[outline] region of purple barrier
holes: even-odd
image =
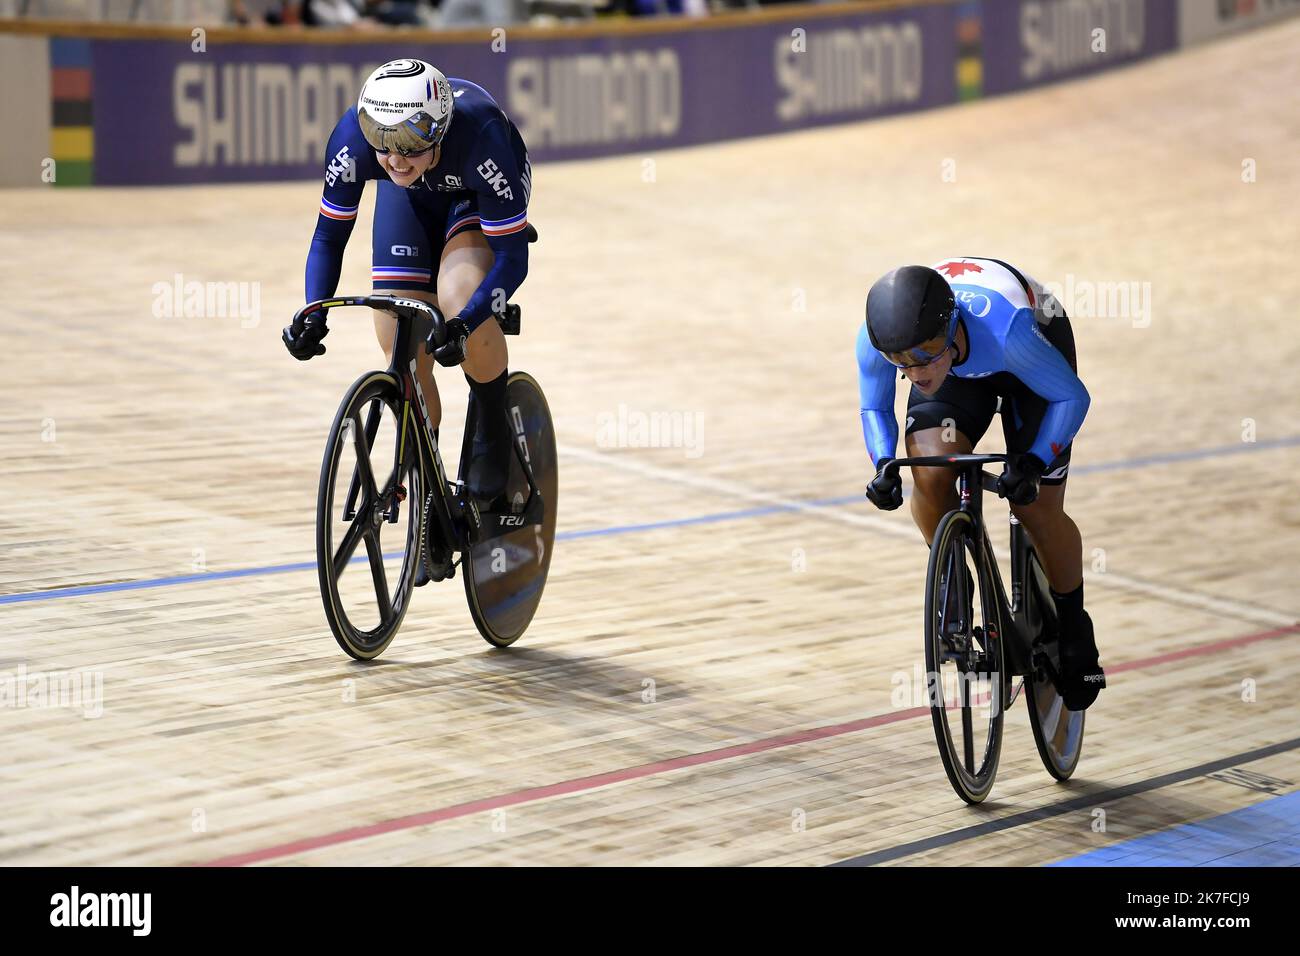
[[[984,94],[998,94],[1099,71],[1176,48],[1177,42],[1177,0],[987,0],[983,5]]]
[[[956,97],[954,8],[944,3],[878,13],[862,12],[663,32],[563,38],[509,38],[505,52],[494,52],[488,43],[303,45],[225,44],[194,54],[187,43],[156,40],[92,40],[96,184],[216,182],[305,178],[319,175],[327,136],[373,66],[397,56],[418,56],[487,88],[519,127],[535,160],[593,157],[682,146],[861,119],[952,102]]]
[[[186,41],[105,39],[74,42],[88,44],[93,77],[94,183],[107,184],[197,183],[310,178],[320,174],[326,138],[372,68],[391,58],[415,55],[487,88],[519,127],[535,160],[557,160],[643,152],[864,119],[952,103],[973,96],[1011,91],[1108,68],[1171,49],[1176,44],[1176,0],[965,0],[882,11],[792,11],[787,17],[598,36],[510,37],[500,53],[489,42],[325,44],[214,44],[196,54]]]

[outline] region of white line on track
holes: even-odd
[[[560,443],[558,450],[561,456],[604,465],[656,480],[687,486],[754,503],[782,507],[824,520],[866,528],[879,533],[916,540],[917,533],[914,527],[879,517],[852,513],[841,508],[824,507],[751,488],[732,481],[687,473],[650,464],[627,457],[613,455]],[[1117,572],[1093,573],[1085,571],[1085,579],[1089,584],[1114,587],[1166,602],[1269,626],[1289,626],[1298,622],[1295,616],[1242,602],[1136,578]],[[998,559],[1006,561],[1009,556],[1005,549],[995,548]]]

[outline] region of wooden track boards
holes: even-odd
[[[40,705],[0,708],[7,748],[0,862],[61,864],[248,862],[327,864],[824,864],[905,847],[885,862],[1043,864],[1256,803],[1268,796],[1194,769],[1292,739],[1300,722],[1295,593],[1300,455],[1294,323],[1300,140],[1300,24],[1290,23],[1074,84],[897,119],[714,147],[537,168],[532,217],[539,227],[512,364],[533,372],[547,391],[561,443],[561,535],[540,615],[515,649],[494,652],[475,635],[458,584],[421,591],[397,641],[373,667],[345,660],[325,628],[312,563],[316,473],[327,428],[347,383],[379,360],[366,315],[339,315],[321,360],[292,362],[277,337],[299,300],[317,188],[314,184],[3,193],[4,343],[0,533],[0,671],[102,677],[102,716]],[[853,339],[867,285],[889,266],[953,254],[998,255],[1049,281],[1150,283],[1151,320],[1074,316],[1081,369],[1094,403],[1078,444],[1068,506],[1085,537],[1089,601],[1112,684],[1093,713],[1077,781],[1060,787],[1040,768],[1021,705],[1012,710],[997,788],[986,806],[966,809],[947,787],[926,713],[892,699],[895,677],[921,665],[920,607],[925,551],[905,512],[882,516],[859,499],[868,470],[857,423]],[[258,283],[260,317],[156,317],[154,284],[183,280]],[[693,447],[617,448],[622,417],[669,411],[702,428]],[[341,292],[368,289],[369,198],[346,259]],[[1286,748],[1241,765],[1296,787],[1300,755]],[[19,601],[13,595],[195,575],[208,579]],[[441,374],[450,422],[464,410],[460,376]],[[1092,802],[1038,820],[1014,816],[1079,798]],[[974,837],[963,828],[998,819],[1015,825]]]

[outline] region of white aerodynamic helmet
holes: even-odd
[[[414,59],[399,59],[387,63],[375,70],[365,82],[357,103],[357,116],[365,139],[375,149],[382,152],[395,151],[403,155],[419,153],[439,145],[452,119],[454,100],[450,84],[444,74],[425,61]]]

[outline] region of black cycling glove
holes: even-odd
[[[1014,505],[1028,505],[1033,503],[1038,497],[1040,479],[1045,469],[1044,463],[1034,454],[1024,454],[1007,461],[1003,472],[996,482],[997,493]]]
[[[883,458],[878,462],[876,475],[868,484],[866,488],[866,497],[881,510],[891,511],[900,507],[902,503],[902,486],[901,477],[896,469],[886,475],[884,471],[886,464],[893,460],[892,458]]]

